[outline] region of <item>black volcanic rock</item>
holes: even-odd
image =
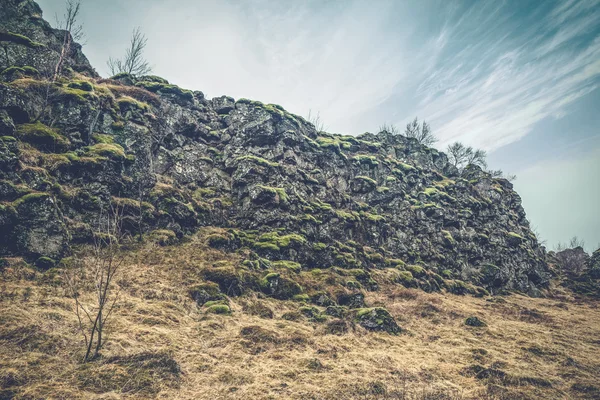
[[[368,270],[393,268],[397,282],[431,291],[447,287],[458,293],[476,293],[475,285],[496,293],[509,288],[537,295],[550,279],[544,251],[530,229],[520,200],[508,180],[494,178],[474,166],[460,176],[445,154],[399,135],[367,133],[357,137],[317,132],[312,124],[277,105],[222,96],[208,101],[201,92],[186,91],[158,77],[121,76],[112,80],[97,79],[91,68],[74,68],[88,62],[76,46],[71,57],[72,72],[51,86],[50,100],[45,108],[42,78],[9,76],[0,85],[0,180],[7,189],[0,192],[1,253],[15,255],[58,258],[68,253],[70,243],[89,241],[98,223],[98,217],[109,204],[117,205],[125,214],[123,227],[133,234],[170,231],[179,237],[195,232],[201,226],[225,227],[228,233],[211,237],[211,244],[228,251],[243,250],[249,264],[268,268],[268,262],[287,262],[305,269],[337,268],[347,276],[346,288],[378,289]],[[36,49],[12,44],[11,65],[40,67],[53,59],[40,56],[56,49],[57,32],[39,17],[34,1],[2,0],[4,27],[45,45]],[[25,196],[40,196],[30,203]]]

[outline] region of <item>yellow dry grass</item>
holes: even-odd
[[[566,295],[542,299],[515,295],[491,299],[428,293],[395,285],[383,285],[378,292],[367,292],[366,301],[371,306],[385,306],[405,331],[399,336],[368,332],[356,324],[346,334],[336,335],[326,333],[326,322],[292,321],[280,318],[284,313],[299,309],[301,303],[271,299],[255,294],[230,299],[232,315],[208,314],[188,297],[187,288],[202,281],[199,271],[206,266],[236,264],[238,258],[206,247],[202,238],[210,229],[183,244],[169,247],[146,246],[128,254],[120,277],[121,297],[109,328],[110,337],[98,361],[80,364],[84,344],[78,333],[72,302],[66,297],[58,278],[51,273],[41,274],[15,262],[1,272],[0,285],[0,398],[31,399],[366,399],[584,399],[600,397],[600,310],[596,302],[575,302]],[[275,318],[261,318],[250,311],[258,303],[273,310]],[[476,316],[487,322],[487,327],[475,328],[464,325],[467,316]]]

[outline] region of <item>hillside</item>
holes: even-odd
[[[0,399],[85,398],[405,398],[432,399],[597,398],[600,392],[593,376],[600,366],[597,355],[600,314],[591,295],[596,290],[598,275],[561,276],[532,231],[513,185],[474,166],[460,173],[441,152],[400,135],[366,133],[356,137],[318,131],[313,124],[275,104],[223,96],[209,99],[201,92],[181,88],[159,77],[122,74],[106,79],[99,77],[76,43],[66,55],[61,75],[52,79],[64,35],[42,19],[42,11],[32,0],[0,0],[0,43],[4,50],[0,81]],[[120,267],[109,287],[115,306],[98,357],[82,362],[85,350],[76,300],[93,308],[96,293],[93,268],[104,268],[107,259]],[[73,289],[74,270],[81,272],[82,286]]]

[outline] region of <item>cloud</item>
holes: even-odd
[[[541,120],[548,117],[561,118],[568,112],[568,106],[597,87],[600,73],[600,40],[599,36],[600,16],[596,1],[596,12],[590,12],[594,2],[567,2],[550,11],[548,15],[526,29],[518,29],[519,15],[511,15],[506,9],[491,8],[489,2],[478,8],[471,8],[469,18],[477,19],[477,25],[465,24],[463,17],[449,28],[445,28],[442,35],[447,36],[446,56],[439,58],[435,68],[422,80],[417,92],[418,105],[412,110],[415,114],[427,117],[441,139],[441,146],[458,139],[490,151],[522,138]],[[504,16],[481,24],[480,16],[500,14]],[[458,42],[465,45],[462,49],[457,46]],[[472,30],[469,35],[464,30]]]
[[[438,0],[404,2],[380,0],[375,5],[363,0],[282,2],[262,0],[179,0],[175,8],[168,2],[154,0],[108,1],[84,4],[90,11],[85,26],[95,33],[89,36],[87,50],[98,69],[105,73],[104,61],[127,44],[128,36],[134,26],[140,25],[149,37],[147,55],[157,73],[184,87],[203,91],[210,97],[224,94],[277,103],[298,114],[319,111],[330,131],[356,134],[375,129],[384,122],[402,125],[416,115],[429,121],[441,140],[440,147],[456,139],[491,151],[526,136],[540,120],[568,116],[570,105],[598,86],[600,71],[600,2],[596,0],[539,1],[534,7],[515,1],[446,2]],[[44,7],[57,7],[52,0],[40,0]]]

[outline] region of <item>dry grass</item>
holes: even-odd
[[[253,293],[230,299],[231,315],[208,314],[189,297],[187,288],[203,282],[201,271],[207,267],[237,265],[237,257],[205,247],[202,236],[214,232],[208,229],[186,243],[168,247],[147,246],[129,254],[120,280],[122,297],[110,328],[110,338],[99,360],[84,365],[80,363],[83,348],[72,306],[51,270],[43,275],[14,260],[0,274],[0,398],[31,399],[272,399],[590,399],[600,397],[597,374],[600,369],[600,310],[596,302],[573,302],[565,294],[559,299],[534,299],[518,295],[492,299],[426,293],[390,285],[366,294],[367,305],[384,305],[406,332],[398,336],[369,332],[350,322],[310,322],[305,316],[287,320],[283,315],[297,312],[300,302],[274,300]],[[488,324],[476,329],[463,324],[467,316],[477,316]]]

